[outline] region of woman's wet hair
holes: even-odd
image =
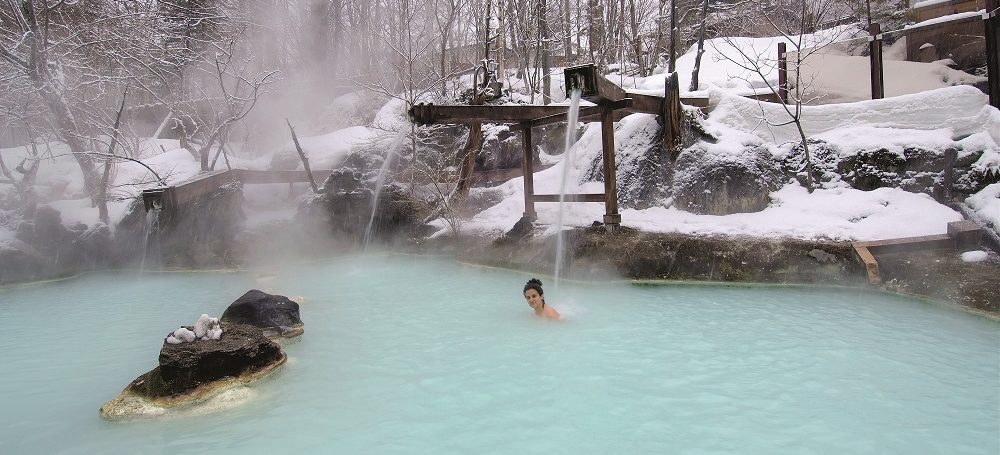
[[[536,290],[540,296],[544,294],[542,287],[542,282],[536,278],[531,278],[525,285],[522,294],[526,292],[530,289]]]

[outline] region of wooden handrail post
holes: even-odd
[[[984,18],[984,24],[986,45],[987,63],[987,70],[990,104],[1000,110],[1000,9],[1000,0],[986,0],[986,10],[987,14]]]
[[[615,232],[619,228],[621,221],[621,217],[618,210],[615,153],[614,128],[614,110],[610,108],[606,108],[601,114],[603,163],[604,167],[605,198],[606,210],[604,217],[604,222],[607,232]]]
[[[868,30],[870,35],[869,40],[870,64],[871,94],[872,99],[880,99],[884,98],[883,62],[882,55],[882,37],[880,24],[876,23],[869,24]]]
[[[523,155],[523,160],[522,164],[524,183],[524,217],[530,220],[535,220],[537,215],[534,206],[533,179],[533,160],[532,137],[530,125],[525,125],[522,129]]]
[[[788,103],[788,92],[787,69],[787,61],[786,42],[779,42],[778,45],[778,94],[781,103],[786,104]]]

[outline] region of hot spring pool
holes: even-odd
[[[564,313],[565,321],[537,320],[519,294],[529,274],[464,266],[447,260],[394,256],[390,258],[356,258],[282,268],[270,282],[257,282],[255,273],[94,274],[60,282],[0,289],[0,351],[4,359],[0,387],[0,453],[290,453],[399,454],[814,453],[997,454],[1000,450],[1000,323],[961,312],[894,297],[867,293],[797,289],[684,286],[641,287],[622,284],[546,284],[546,300]],[[160,420],[114,423],[100,419],[97,409],[138,375],[154,367],[162,338],[179,324],[191,324],[204,312],[219,316],[230,302],[254,286],[295,298],[299,295],[306,334],[285,348],[291,361],[269,379],[219,402],[246,402],[225,411],[183,414]]]

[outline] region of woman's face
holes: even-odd
[[[543,301],[543,297],[534,289],[530,289],[524,292],[524,296],[528,304],[531,308],[536,309],[541,308]]]

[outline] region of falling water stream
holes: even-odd
[[[577,88],[572,90],[570,106],[567,115],[566,136],[563,157],[563,169],[560,186],[557,222],[557,240],[554,275],[556,289],[558,289],[565,253],[565,235],[563,230],[565,205],[564,205],[570,169],[574,157],[572,146],[576,141],[576,137],[581,90]]]
[[[401,126],[399,132],[390,145],[382,164],[377,177],[373,197],[371,214],[365,232],[363,242],[366,252],[369,245],[373,234],[372,230],[381,191],[387,177],[388,170],[394,157],[397,156],[407,133],[406,127]]]
[[[146,212],[144,231],[143,246],[142,253],[142,257],[140,265],[140,273],[144,272],[147,260],[148,251],[151,238],[155,236],[159,228],[159,220],[161,209],[154,207]]]

